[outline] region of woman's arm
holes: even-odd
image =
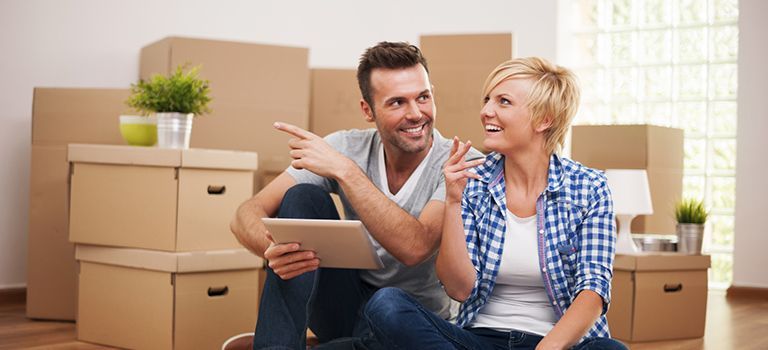
[[[577,257],[574,268],[578,267],[574,275],[575,283],[570,293],[576,296],[570,306],[549,334],[541,341],[539,349],[558,349],[567,348],[578,342],[589,330],[606,310],[609,302],[609,294],[615,243],[615,231],[613,205],[611,195],[605,177],[601,175],[592,185],[594,190],[589,202],[589,208],[578,230],[578,248]]]
[[[437,276],[443,284],[446,292],[453,299],[462,302],[466,300],[474,287],[477,276],[476,271],[469,257],[466,242],[465,233],[461,217],[461,203],[446,203],[445,208],[442,238],[436,262],[436,268]]]
[[[603,306],[603,298],[594,292],[589,290],[583,290],[576,298],[561,318],[537,346],[536,350],[551,349],[567,349],[576,344],[589,330],[593,326],[597,319],[601,314]]]
[[[465,162],[464,158],[471,146],[470,142],[461,143],[454,137],[451,153],[444,167],[446,194],[443,222],[443,229],[439,252],[436,261],[436,274],[443,284],[448,295],[458,301],[464,301],[470,294],[476,281],[477,275],[468,253],[466,243],[466,237],[461,212],[461,203],[464,190],[468,177],[477,178],[476,174],[467,170],[482,163],[483,159]]]

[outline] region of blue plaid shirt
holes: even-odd
[[[545,289],[558,319],[563,315],[581,290],[592,290],[603,298],[603,314],[588,332],[587,337],[610,337],[605,316],[610,298],[610,285],[615,244],[614,212],[610,191],[603,173],[586,167],[573,161],[553,154],[549,163],[547,187],[537,200],[536,207],[538,238],[538,255]],[[491,295],[501,263],[506,229],[506,211],[504,169],[504,155],[492,153],[486,157],[486,162],[475,169],[480,179],[469,179],[462,201],[462,216],[464,224],[468,251],[477,273],[474,289],[460,308],[457,324],[463,327],[469,325]]]

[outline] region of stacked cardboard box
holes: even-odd
[[[261,259],[243,249],[178,253],[148,250],[77,245],[76,256],[80,263],[78,339],[96,343],[133,349],[218,349],[229,336],[254,330],[256,311],[262,281],[258,280],[253,266],[261,265]]]
[[[617,255],[614,264],[614,274],[611,293],[612,299],[607,316],[611,335],[617,339],[632,342],[702,337],[705,330],[707,297],[707,270],[710,265],[710,257],[705,255],[685,255],[674,253],[655,253],[636,255]]]
[[[78,310],[78,340],[128,348],[217,348],[229,336],[251,330],[255,323],[258,306],[260,259],[241,247],[229,230],[229,223],[238,205],[251,196],[257,156],[251,152],[196,149],[183,150],[122,146],[69,144],[68,149],[70,165],[70,240],[77,243],[77,258],[80,262]],[[138,337],[122,331],[126,329],[143,335]]]
[[[124,102],[130,92],[126,89],[35,88],[33,99],[32,126],[32,142],[27,273],[27,317],[38,319],[75,320],[77,271],[74,256],[74,245],[68,241],[68,185],[69,165],[67,159],[67,143],[77,142],[112,144],[123,144],[118,129],[118,116],[127,110]]]
[[[438,115],[436,126],[444,136],[450,138],[457,136],[463,140],[471,140],[474,146],[480,149],[484,138],[484,131],[479,117],[482,104],[481,88],[487,77],[496,66],[515,57],[512,33],[503,34],[451,35],[423,35],[420,39],[420,46],[428,63],[431,81],[434,86]]]
[[[308,128],[309,88],[308,49],[299,48],[197,39],[168,38],[146,46],[141,53],[141,77],[147,78],[153,73],[168,73],[179,64],[202,65],[202,76],[210,80],[213,94],[212,115],[196,118],[192,136],[192,147],[252,151],[259,152],[260,173],[275,175],[289,165],[286,136],[273,130],[271,123],[280,120]],[[77,275],[73,244],[68,241],[68,167],[66,145],[70,143],[124,144],[119,134],[118,116],[129,111],[124,102],[129,94],[129,89],[66,89],[36,88],[34,93],[32,131],[32,153],[28,258],[27,313],[29,318],[75,320]],[[254,190],[261,188],[262,176],[255,176]]]
[[[142,47],[140,58],[140,77],[145,80],[156,74],[168,74],[180,65],[201,66],[200,75],[209,81],[213,100],[210,106],[213,112],[209,115],[195,119],[190,147],[201,148],[252,151],[258,153],[260,162],[254,189],[259,189],[264,185],[261,178],[264,174],[282,172],[289,164],[287,141],[290,136],[275,130],[271,125],[276,121],[281,121],[309,129],[310,72],[308,66],[308,49],[303,48],[225,41],[169,37]]]
[[[257,155],[251,152],[196,149],[184,150],[121,146],[69,144],[68,159],[71,164],[70,179],[70,241],[78,243],[174,251],[187,251],[237,248],[241,247],[229,229],[229,223],[239,205],[251,196],[253,172],[257,169]]]
[[[667,234],[675,232],[674,205],[682,196],[683,164],[683,130],[672,128],[648,125],[581,125],[572,127],[572,158],[590,167],[603,170],[608,169],[646,169],[650,188],[654,214],[636,217],[633,221],[631,229],[633,233],[646,233]]]

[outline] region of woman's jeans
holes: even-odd
[[[461,328],[443,319],[426,309],[406,293],[398,288],[383,288],[375,293],[365,308],[365,315],[378,342],[388,349],[418,349],[422,350],[435,349],[535,349],[536,345],[542,340],[542,336],[517,331],[503,332],[485,328]],[[614,350],[627,350],[624,345],[614,339],[593,337],[585,340],[573,348],[579,350],[597,349]]]

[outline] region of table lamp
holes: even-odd
[[[639,251],[635,245],[631,233],[631,223],[636,215],[648,215],[653,214],[653,211],[646,169],[607,169],[605,172],[610,190],[611,190],[615,214],[619,222],[619,230],[616,245],[616,254],[633,254]]]

